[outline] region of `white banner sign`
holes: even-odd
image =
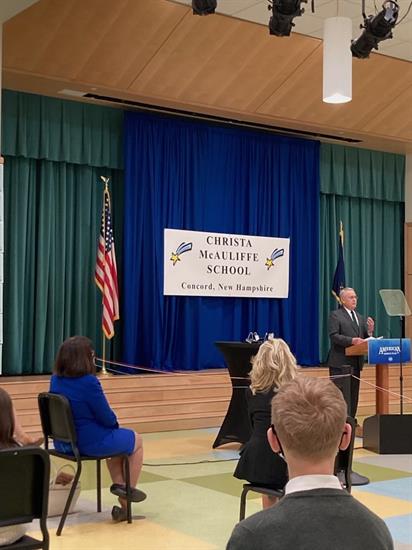
[[[276,298],[287,298],[289,285],[289,249],[290,239],[192,231],[169,229],[164,229],[164,295],[255,297]]]

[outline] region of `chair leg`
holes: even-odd
[[[129,459],[128,455],[124,455],[124,467],[125,475],[126,487],[127,509],[127,521],[128,523],[132,523],[131,503],[131,495],[130,478],[130,474]]]
[[[66,502],[65,507],[58,526],[56,533],[57,536],[60,536],[64,526],[66,518],[68,514],[78,482],[82,469],[82,465],[81,460],[77,460],[77,469],[75,475],[73,479],[71,488]]]
[[[39,522],[41,531],[42,532],[43,542],[42,550],[49,550],[50,541],[49,540],[49,535],[47,527],[47,518],[41,517]]]
[[[97,458],[96,463],[96,480],[97,500],[97,512],[101,512],[101,460]]]
[[[346,468],[344,473],[345,477],[345,483],[346,487],[345,488],[348,493],[351,493],[352,484],[351,475],[351,467],[349,466],[350,467]]]
[[[246,506],[246,499],[249,489],[248,487],[244,487],[242,491],[240,502],[240,506],[239,521],[241,521],[245,518]]]

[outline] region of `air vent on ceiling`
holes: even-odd
[[[65,95],[73,97],[83,97],[87,96],[87,92],[84,92],[76,90],[67,89],[63,89],[58,91],[59,94]]]
[[[190,118],[196,118],[197,120],[211,122],[223,125],[236,126],[284,135],[303,137],[310,139],[314,139],[334,141],[353,144],[362,142],[362,140],[352,138],[296,129],[290,129],[282,127],[252,122],[247,122],[218,116],[199,113],[172,108],[163,107],[109,96],[104,96],[91,93],[84,93],[82,97],[99,101],[130,107],[136,110],[143,111],[148,111],[166,115]]]

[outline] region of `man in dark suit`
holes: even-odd
[[[368,336],[372,336],[374,328],[374,320],[370,317],[366,318],[356,312],[357,298],[356,291],[352,288],[347,287],[342,289],[339,295],[341,303],[341,307],[330,314],[328,324],[328,329],[331,345],[328,357],[328,363],[330,376],[335,376],[342,375],[342,366],[350,366],[352,369],[352,374],[358,378],[351,377],[351,392],[350,402],[348,402],[348,412],[351,417],[356,418],[356,414],[359,395],[359,380],[364,361],[364,356],[357,356],[349,357],[345,355],[345,348],[362,343]],[[334,378],[333,380],[338,387],[342,390],[343,386],[343,378]]]

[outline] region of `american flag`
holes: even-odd
[[[102,318],[102,329],[107,339],[111,339],[114,335],[114,321],[119,319],[119,297],[117,277],[117,271],[114,240],[110,206],[110,195],[106,185],[104,192],[103,210],[102,213],[95,272],[95,281],[102,293],[102,301],[103,305]]]

